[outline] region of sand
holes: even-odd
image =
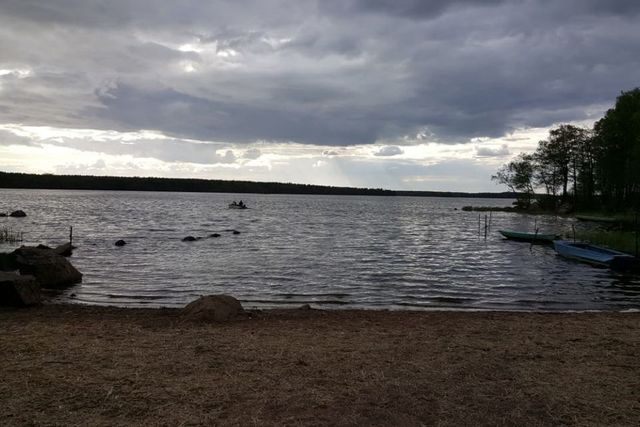
[[[251,318],[223,324],[186,322],[173,310],[103,308],[75,305],[45,305],[34,309],[0,309],[0,425],[89,425],[93,426],[136,425],[452,425],[640,425],[640,313],[591,313],[561,314],[480,312],[427,312],[276,310],[257,313]]]

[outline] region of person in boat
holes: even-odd
[[[246,206],[242,200],[240,200],[238,204],[239,207],[243,208],[247,207]]]
[[[238,206],[238,203],[234,200],[231,204],[231,206]]]

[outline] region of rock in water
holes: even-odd
[[[245,313],[241,303],[233,297],[228,295],[211,295],[209,296],[203,296],[192,302],[182,309],[182,313],[184,317],[190,320],[223,322],[232,320]]]
[[[33,276],[27,275],[19,275],[13,272],[0,272],[0,306],[6,306],[23,307],[37,304],[41,302],[41,290],[39,285]]]
[[[82,281],[82,274],[65,258],[52,250],[24,246],[14,251],[16,265],[21,274],[33,275],[42,288],[58,289],[63,288]]]
[[[121,247],[126,245],[126,242],[123,240],[118,240],[115,242],[115,246]]]
[[[58,246],[54,249],[53,249],[55,253],[62,256],[67,257],[72,255],[72,251],[75,247],[70,243],[68,242]]]
[[[241,232],[236,230],[234,230],[233,229],[232,234],[236,235],[241,234]]]
[[[18,210],[11,212],[9,216],[12,217],[25,217],[27,216],[25,212],[21,210]]]
[[[218,233],[213,233],[209,235],[209,237],[214,238],[216,238],[222,236]]]
[[[182,239],[183,242],[190,242],[199,240],[199,239],[193,236],[187,236]]]

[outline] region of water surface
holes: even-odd
[[[70,261],[84,274],[84,281],[56,297],[60,301],[127,306],[181,306],[202,294],[223,293],[234,295],[249,306],[292,306],[309,303],[315,306],[357,308],[559,310],[619,310],[640,308],[640,282],[634,278],[559,258],[551,247],[506,241],[496,231],[501,228],[547,232],[570,232],[572,219],[505,213],[491,213],[491,230],[484,240],[484,214],[460,211],[463,205],[508,206],[510,200],[442,198],[284,195],[30,190],[0,190],[0,210],[24,209],[27,218],[0,218],[0,224],[25,233],[25,244],[59,244],[68,240],[69,226],[73,226],[76,249]],[[241,199],[251,207],[246,210],[227,209],[228,202]],[[217,238],[206,238],[196,242],[181,242],[186,235],[207,237],[214,232],[222,235]],[[125,247],[114,247],[117,239],[128,241]],[[0,252],[14,249],[9,245],[0,243]]]

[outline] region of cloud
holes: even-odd
[[[243,153],[242,158],[254,160],[259,158],[262,154],[260,150],[256,148],[250,148]]]
[[[333,0],[319,3],[288,0],[225,2],[198,0],[171,2],[112,0],[107,8],[98,0],[11,0],[0,3],[0,70],[29,70],[28,74],[14,72],[0,73],[0,123],[126,131],[153,129],[177,139],[220,141],[229,144],[252,144],[259,140],[315,145],[414,144],[425,138],[445,144],[464,143],[475,137],[499,137],[521,128],[549,126],[560,121],[583,121],[610,106],[619,92],[638,85],[637,77],[628,71],[640,68],[640,34],[637,30],[640,3],[633,1],[602,2],[594,0],[553,2],[549,0],[505,1]],[[186,158],[176,150],[174,161]]]
[[[501,157],[509,155],[510,151],[507,144],[503,144],[499,147],[476,147],[476,155],[479,157]]]
[[[400,147],[396,146],[384,146],[379,149],[374,155],[377,156],[393,156],[403,154],[403,150]]]
[[[0,129],[0,146],[19,145],[24,145],[33,146],[37,145],[30,138],[23,136],[18,135],[8,130]]]

